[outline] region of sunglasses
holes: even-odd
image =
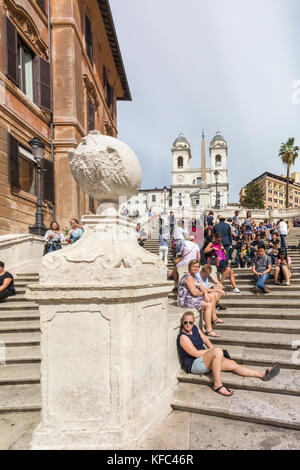
[[[195,323],[192,321],[186,321],[182,322],[184,323],[184,325],[190,324],[188,325],[192,325]]]

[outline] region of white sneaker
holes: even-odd
[[[240,293],[240,290],[238,288],[234,288],[236,289],[233,289],[233,293]]]

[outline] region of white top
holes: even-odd
[[[280,231],[281,235],[287,235],[288,233],[288,229],[287,224],[283,221],[281,222],[280,222],[278,227]]]
[[[183,235],[188,235],[189,233],[189,232],[185,230],[181,227],[177,227],[174,232],[174,239],[177,240],[185,240],[185,236]]]
[[[199,247],[196,243],[189,241],[185,240],[184,246],[183,249],[183,256],[185,256],[178,264],[177,262],[177,266],[187,266],[191,260],[199,259],[198,258],[198,256],[197,256],[200,251]]]

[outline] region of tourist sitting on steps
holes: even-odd
[[[278,255],[275,260],[275,264],[274,275],[275,285],[280,285],[291,286],[290,282],[291,276],[292,276],[290,267],[292,262],[290,257],[287,254],[286,250],[282,249],[280,249],[278,253]]]
[[[214,236],[213,241],[208,244],[204,251],[204,253],[211,257],[213,253],[216,259],[217,271],[222,275],[219,283],[223,284],[226,278],[229,277],[233,288],[233,293],[240,293],[240,291],[237,287],[233,270],[228,266],[228,262],[226,258],[226,251],[221,243],[222,239],[222,235],[217,232]]]
[[[215,297],[216,309],[221,310],[226,310],[226,307],[219,304],[219,300],[226,295],[222,285],[212,274],[212,269],[211,265],[207,264],[203,266],[201,266],[200,272],[196,273],[196,277],[199,281],[202,292],[208,293]],[[221,319],[218,319],[212,322],[214,325],[219,323],[224,325],[225,321]],[[214,285],[209,289],[209,283]]]
[[[209,340],[199,328],[195,324],[195,317],[193,313],[189,311],[183,314],[181,318],[181,323],[180,332],[177,338],[177,345],[182,365],[186,372],[199,375],[205,374],[212,371],[214,385],[213,390],[218,393],[225,396],[231,396],[234,392],[222,384],[221,372],[231,372],[240,376],[258,378],[267,381],[278,375],[280,371],[280,366],[278,363],[264,371],[260,371],[241,365],[230,359],[224,357],[224,353],[222,349],[218,347],[214,347]]]
[[[220,334],[215,332],[212,328],[212,323],[216,323],[220,322],[216,313],[216,299],[214,295],[206,292],[206,288],[201,285],[199,280],[196,276],[200,266],[198,260],[191,260],[188,266],[189,272],[183,276],[179,283],[178,292],[178,303],[180,307],[187,308],[196,308],[199,312],[204,311],[204,319],[207,335],[213,337],[220,337]]]
[[[5,266],[4,262],[0,261],[0,302],[2,302],[8,297],[16,295],[15,289],[14,286],[14,280],[13,276],[9,272],[5,271]]]
[[[261,291],[263,293],[270,293],[269,289],[265,287],[266,282],[269,278],[272,267],[272,261],[270,256],[266,255],[265,250],[265,246],[258,246],[257,255],[253,258],[252,265],[252,271],[254,275],[254,279],[257,285],[253,289],[255,294],[257,291]]]

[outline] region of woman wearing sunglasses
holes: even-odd
[[[181,360],[182,366],[187,373],[202,375],[212,371],[214,385],[213,390],[218,393],[225,396],[231,396],[234,392],[222,384],[221,372],[231,372],[240,376],[258,378],[267,381],[279,374],[281,366],[277,363],[272,367],[262,371],[255,370],[245,366],[241,365],[230,359],[225,358],[222,348],[214,347],[207,336],[195,325],[195,317],[193,313],[188,311],[183,314],[181,318],[181,323],[180,332],[177,338],[177,346]]]

